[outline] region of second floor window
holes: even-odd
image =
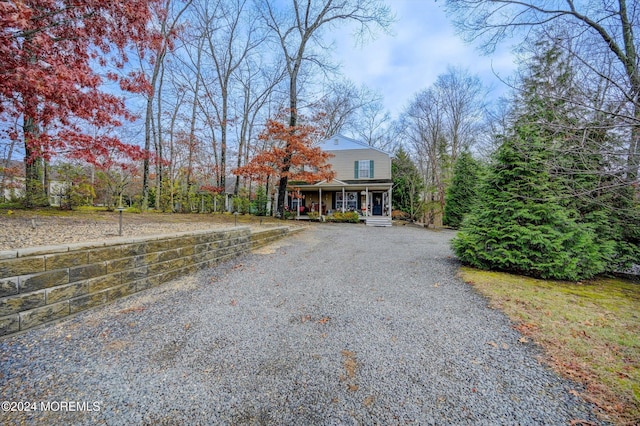
[[[354,178],[358,179],[361,178],[373,178],[373,160],[356,160],[355,163],[355,174]]]

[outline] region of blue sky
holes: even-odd
[[[446,72],[449,65],[468,69],[471,74],[478,75],[486,86],[493,89],[489,97],[496,98],[505,93],[508,88],[499,80],[509,77],[515,69],[509,45],[503,46],[495,53],[485,56],[477,49],[477,45],[467,44],[456,33],[450,20],[443,11],[444,3],[431,0],[389,0],[388,3],[396,14],[396,21],[392,29],[393,35],[379,34],[376,40],[368,42],[364,47],[356,47],[348,27],[334,32],[336,49],[332,57],[342,65],[341,69],[344,75],[357,84],[365,84],[370,88],[381,93],[384,97],[386,107],[395,117],[412,98],[415,93],[432,85],[438,76]]]

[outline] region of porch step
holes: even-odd
[[[392,226],[392,221],[390,217],[380,217],[370,216],[366,218],[366,225],[369,226],[388,227]]]

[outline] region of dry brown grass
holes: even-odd
[[[119,212],[109,212],[104,209],[86,208],[70,211],[49,208],[47,209],[23,210],[0,209],[0,230],[0,250],[10,250],[36,246],[64,244],[91,241],[102,241],[119,237]],[[261,229],[266,226],[286,225],[291,226],[305,226],[308,222],[288,221],[280,221],[274,218],[227,214],[182,214],[147,212],[142,213],[124,212],[122,237],[134,237],[217,228],[227,228],[237,226],[249,226],[253,229]]]
[[[516,329],[544,349],[545,361],[561,374],[582,384],[586,390],[582,396],[600,407],[606,414],[608,420],[621,425],[640,424],[640,284],[628,280],[609,278],[600,278],[585,282],[575,283],[541,280],[504,273],[481,271],[470,268],[461,268],[460,276],[489,299],[492,307],[502,310],[514,321]]]

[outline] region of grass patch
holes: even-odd
[[[484,271],[463,267],[460,272],[461,278],[488,298],[492,307],[502,310],[516,323],[516,329],[544,348],[546,360],[558,373],[583,384],[586,390],[583,397],[599,406],[615,424],[640,424],[640,284],[618,278],[600,278],[578,283],[543,280],[503,273]]]

